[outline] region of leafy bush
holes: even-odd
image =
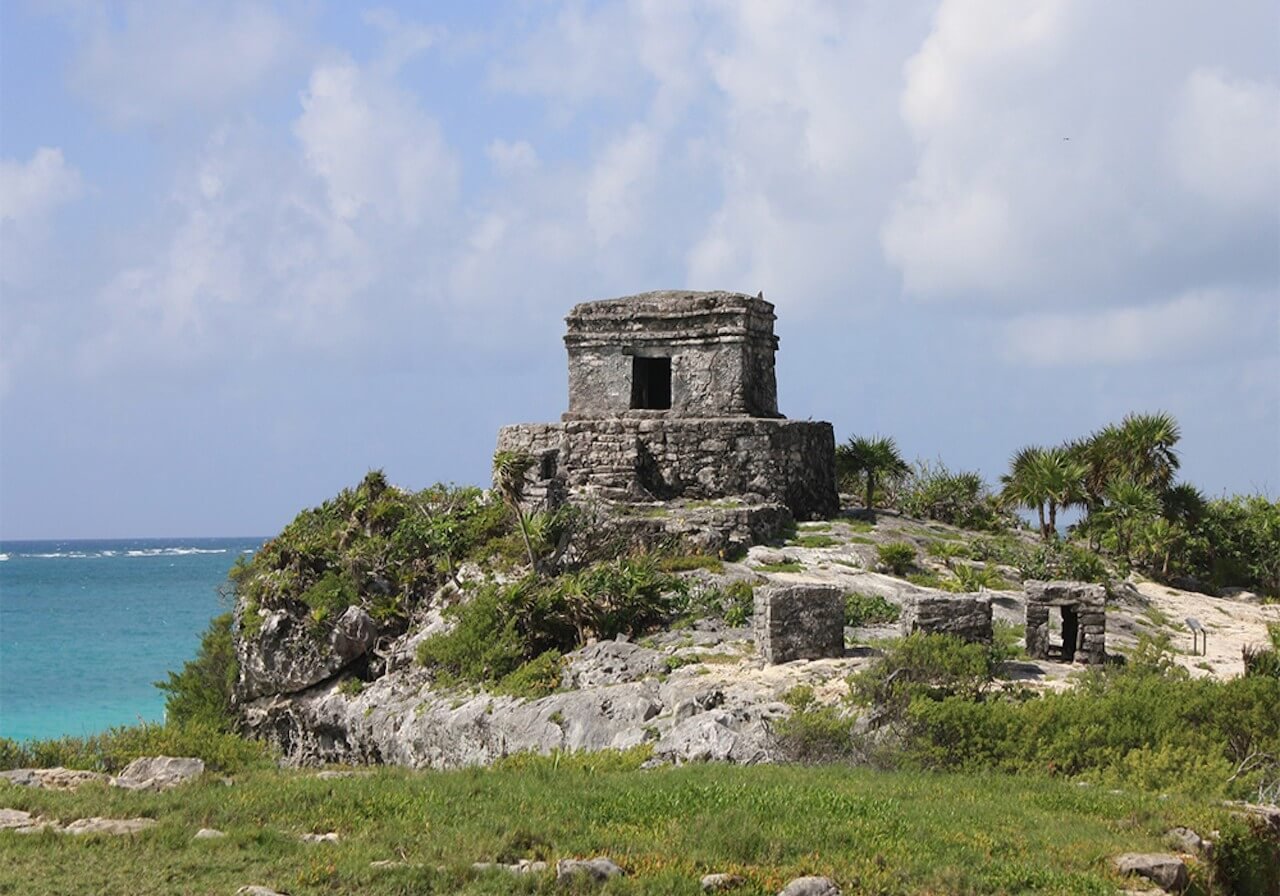
[[[672,573],[700,570],[706,570],[717,573],[723,572],[724,566],[723,561],[716,557],[704,554],[672,554],[660,556],[656,563],[661,571]]]
[[[880,563],[900,577],[913,567],[916,561],[916,552],[914,547],[910,542],[898,541],[876,546]]]
[[[186,662],[180,672],[169,672],[167,680],[154,685],[166,694],[165,706],[167,720],[180,725],[197,724],[219,731],[231,731],[233,726],[232,695],[238,672],[232,633],[232,614],[228,613],[215,617],[202,637],[196,658]]]
[[[951,635],[916,632],[893,645],[868,669],[850,677],[850,695],[853,702],[872,707],[881,718],[891,721],[901,717],[914,699],[921,697],[939,699],[955,696],[970,702],[982,696],[992,681],[997,658],[987,645],[965,642]]]
[[[904,764],[935,769],[968,770],[986,769],[1090,776],[1092,780],[1119,785],[1210,795],[1253,797],[1276,786],[1280,768],[1250,760],[1259,755],[1280,755],[1280,680],[1264,677],[1244,677],[1223,682],[1208,678],[1194,679],[1162,660],[1158,647],[1125,666],[1090,673],[1072,690],[1026,699],[1015,693],[977,701],[959,695],[933,699],[913,698],[906,713]]]
[[[1017,568],[1022,578],[1042,580],[1065,579],[1098,583],[1105,583],[1113,576],[1106,563],[1097,553],[1068,542],[1054,541],[1032,544],[1013,537],[978,538],[971,546],[974,558]]]
[[[754,588],[747,580],[735,580],[722,587],[713,586],[695,587],[686,592],[684,606],[680,608],[679,614],[686,619],[713,618],[723,619],[730,626],[741,626],[752,616],[754,608]]]
[[[1242,648],[1245,675],[1262,675],[1280,679],[1280,623],[1269,623],[1267,629],[1271,647],[1265,647],[1246,645]]]
[[[494,683],[514,673],[522,665],[551,651],[568,652],[592,636],[607,640],[620,634],[637,635],[672,617],[683,602],[684,584],[677,578],[661,572],[652,558],[641,556],[594,564],[583,570],[548,579],[533,575],[507,585],[488,585],[468,601],[456,604],[445,612],[456,621],[453,629],[427,638],[418,645],[418,661],[436,669],[444,678],[473,683]]]
[[[960,590],[964,592],[977,592],[985,589],[998,590],[1004,588],[1008,585],[995,569],[989,566],[979,567],[968,564],[957,564],[953,571]]]
[[[252,637],[266,610],[287,607],[306,612],[319,632],[329,625],[348,607],[359,602],[374,618],[393,625],[431,595],[469,555],[487,556],[487,547],[510,531],[504,508],[477,489],[436,486],[414,493],[391,486],[380,471],[371,471],[355,489],[347,489],[321,506],[303,511],[283,531],[254,554],[251,560],[239,559],[228,577],[239,603],[241,634]]]
[[[836,706],[808,702],[774,724],[772,731],[774,746],[782,758],[789,762],[808,763],[832,762],[857,756],[858,751],[851,729],[851,720]]]
[[[878,595],[869,595],[851,591],[845,598],[845,625],[851,627],[857,627],[873,624],[896,622],[900,616],[900,608]]]
[[[934,520],[968,529],[998,531],[1008,526],[1011,520],[1001,509],[987,484],[977,472],[952,472],[940,461],[935,464],[919,460],[896,492],[896,507],[905,514],[917,518]]]
[[[560,652],[555,650],[549,650],[520,666],[497,682],[494,692],[529,699],[536,699],[553,693],[560,687],[564,660]]]
[[[1204,507],[1202,517],[1192,525],[1191,531],[1171,561],[1177,571],[1205,580],[1218,587],[1239,586],[1273,596],[1280,596],[1280,501],[1270,501],[1259,495],[1209,501]]]

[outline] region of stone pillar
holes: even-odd
[[[783,663],[798,659],[838,658],[844,655],[844,592],[835,586],[804,584],[763,586],[755,590],[753,623],[757,649],[768,663]]]
[[[1049,608],[1044,605],[1033,603],[1028,599],[1026,614],[1025,637],[1027,654],[1034,659],[1048,659],[1049,643]]]
[[[924,594],[910,600],[905,607],[900,623],[904,637],[916,631],[939,634],[949,634],[970,642],[992,643],[992,610],[990,598],[984,595],[970,594]]]

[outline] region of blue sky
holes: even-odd
[[[1209,493],[1280,492],[1280,18],[1271,2],[1119,4],[1102,0],[943,0],[939,2],[465,3],[30,2],[0,0],[0,538],[267,534],[377,466],[404,486],[485,481],[497,427],[508,422],[557,419],[567,403],[562,317],[574,303],[659,288],[762,290],[778,309],[780,407],[790,417],[832,420],[839,437],[892,434],[905,454],[998,477],[1017,448],[1080,436],[1131,411],[1171,411],[1182,424],[1183,475]]]

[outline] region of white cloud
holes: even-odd
[[[596,244],[606,244],[636,227],[653,179],[657,172],[661,143],[651,129],[637,123],[603,150],[593,166],[586,189],[587,217]]]
[[[0,159],[0,285],[9,286],[29,282],[44,262],[44,248],[47,242],[53,217],[58,208],[79,198],[84,191],[81,175],[75,167],[68,164],[59,148],[41,147],[26,162],[10,159]]]
[[[1212,203],[1229,209],[1258,210],[1274,214],[1280,206],[1280,85],[1233,77],[1221,70],[1198,67],[1187,78],[1170,131],[1172,159],[1177,176],[1187,188]]]
[[[1007,357],[1013,362],[1046,367],[1125,364],[1193,357],[1220,352],[1235,343],[1233,351],[1257,340],[1258,333],[1240,334],[1241,325],[1262,325],[1265,334],[1268,322],[1273,335],[1280,323],[1274,311],[1268,315],[1240,297],[1217,291],[1191,292],[1154,305],[1112,308],[1078,313],[1038,313],[1013,317],[1004,329],[1003,340]]]
[[[296,47],[291,25],[268,7],[243,2],[213,3],[172,0],[161,4],[129,2],[117,16],[104,7],[90,7],[94,12],[76,17],[85,43],[71,69],[72,84],[114,122],[124,125],[165,121],[177,115],[223,107],[248,95],[281,66]]]
[[[525,140],[508,141],[496,138],[487,145],[485,151],[486,155],[499,174],[506,176],[529,172],[537,169],[540,164],[538,153],[531,143]]]
[[[414,226],[425,220],[440,220],[448,214],[457,190],[458,166],[435,121],[418,110],[412,99],[386,81],[370,75],[351,62],[321,66],[315,70],[301,99],[303,112],[293,125],[310,169],[324,181],[331,208],[336,216],[347,221],[367,210],[399,224]]]
[[[67,164],[60,148],[41,147],[26,163],[9,159],[0,159],[0,222],[19,225],[30,224],[43,219],[57,206],[78,198],[82,191],[81,176],[74,167]]]

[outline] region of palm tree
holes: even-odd
[[[1174,475],[1179,467],[1179,459],[1173,447],[1180,439],[1180,432],[1176,419],[1170,414],[1158,412],[1151,414],[1130,414],[1125,417],[1120,426],[1120,445],[1122,452],[1122,473],[1138,484],[1160,494],[1172,486]]]
[[[1150,523],[1160,512],[1159,496],[1151,489],[1131,479],[1121,479],[1109,484],[1105,496],[1105,506],[1099,513],[1102,522],[1113,536],[1116,553],[1122,557],[1126,564],[1130,564],[1134,543],[1143,527]]]
[[[901,456],[894,440],[890,437],[854,437],[836,448],[836,464],[839,477],[843,480],[865,476],[865,506],[868,511],[874,511],[874,500],[876,488],[879,481],[903,476],[910,472],[910,468]]]
[[[1020,449],[1010,461],[1010,473],[1002,477],[1003,488],[1002,497],[1008,503],[1037,511],[1041,537],[1047,542],[1056,536],[1057,528],[1056,517],[1059,509],[1085,503],[1084,481],[1086,473],[1086,466],[1075,459],[1070,449],[1066,447],[1045,448],[1033,446]]]
[[[511,451],[498,451],[493,456],[492,471],[494,488],[503,504],[511,511],[521,534],[531,567],[535,573],[541,573],[541,568],[531,540],[529,515],[525,511],[522,504],[527,473],[536,461],[532,456],[524,453]]]

